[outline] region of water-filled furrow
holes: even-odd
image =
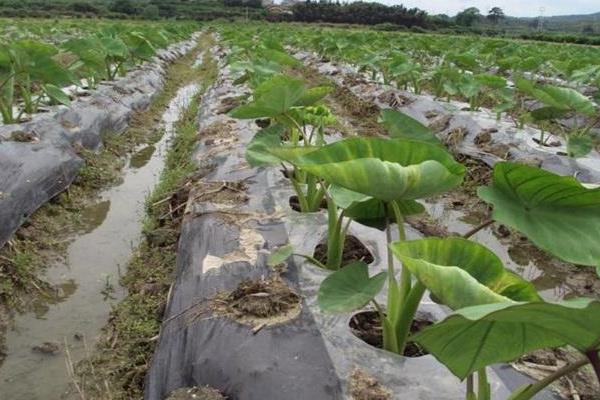
[[[121,270],[125,268],[133,250],[140,242],[145,198],[156,184],[163,167],[170,141],[174,134],[174,127],[181,113],[189,104],[199,89],[198,84],[190,84],[179,89],[162,116],[160,124],[164,134],[160,141],[150,146],[144,145],[131,155],[124,170],[121,183],[102,192],[97,202],[81,210],[81,217],[85,222],[85,229],[73,237],[68,247],[66,260],[50,267],[47,272],[47,279],[57,287],[57,293],[51,300],[38,304],[33,311],[16,317],[6,339],[7,357],[0,369],[0,398],[15,400],[60,399],[69,397],[69,378],[66,365],[66,348],[73,363],[83,358],[87,349],[91,349],[102,328],[106,323],[112,305],[124,297],[125,291],[118,283]]]

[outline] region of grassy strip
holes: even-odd
[[[82,228],[81,210],[96,201],[101,190],[118,182],[121,176],[121,171],[125,164],[125,155],[131,152],[141,143],[154,143],[159,140],[163,132],[154,128],[162,111],[179,88],[197,77],[198,69],[191,66],[201,50],[211,44],[212,36],[204,34],[195,49],[171,64],[166,71],[167,78],[162,89],[147,110],[133,116],[128,130],[121,135],[107,135],[103,138],[104,148],[98,153],[83,149],[79,149],[79,154],[85,161],[85,166],[81,169],[78,177],[68,189],[41,207],[31,217],[19,230],[11,241],[0,250],[0,363],[3,358],[3,346],[4,332],[10,319],[10,313],[16,311],[21,312],[29,310],[32,305],[47,300],[52,301],[56,295],[56,291],[41,277],[43,270],[57,258],[64,258],[71,236]]]
[[[141,399],[143,395],[143,381],[153,353],[167,300],[169,289],[173,281],[181,219],[169,211],[187,201],[187,192],[185,184],[197,170],[192,158],[198,136],[197,112],[200,95],[198,95],[184,113],[175,127],[175,137],[166,159],[165,169],[161,175],[160,182],[146,201],[146,217],[143,230],[145,238],[135,252],[121,281],[128,291],[128,296],[112,310],[110,321],[93,353],[76,367],[76,382],[84,393],[86,399]],[[217,69],[214,60],[205,60],[199,78],[205,89],[216,77]]]

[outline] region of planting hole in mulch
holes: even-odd
[[[359,239],[352,235],[348,235],[345,240],[342,258],[342,266],[357,261],[363,261],[367,264],[371,264],[374,260],[372,253],[368,249]],[[326,239],[318,244],[315,249],[313,257],[325,265],[327,264],[327,257],[328,245]]]
[[[352,372],[349,383],[350,387],[350,393],[353,400],[388,400],[392,399],[392,392],[383,386],[373,377],[361,369],[355,368]]]
[[[378,312],[374,311],[365,311],[353,315],[349,324],[351,330],[354,335],[368,344],[381,349],[383,348],[383,341],[382,324]],[[419,357],[429,354],[426,350],[416,343],[412,342],[408,342],[403,355],[406,357]],[[416,317],[412,324],[410,333],[414,334],[428,326],[433,325],[433,321],[423,318]]]
[[[301,211],[300,203],[297,196],[295,195],[294,195],[289,198],[289,204],[291,209],[298,212],[302,212]],[[319,208],[322,209],[327,209],[327,203],[326,199],[323,199],[320,204]],[[283,175],[287,177],[285,171],[283,171]]]
[[[265,128],[269,126],[271,122],[272,121],[268,118],[264,119],[259,119],[255,120],[256,125],[261,128]]]
[[[207,386],[203,387],[187,387],[178,389],[172,392],[165,400],[225,400],[228,398],[224,396],[217,390]]]
[[[240,283],[234,291],[217,295],[213,302],[214,313],[232,318],[241,323],[259,329],[265,326],[280,324],[294,319],[300,314],[301,306],[301,297],[288,286],[279,275],[274,275],[268,278],[257,280],[246,280]]]

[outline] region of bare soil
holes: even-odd
[[[381,320],[378,312],[374,311],[366,311],[355,314],[351,319],[349,325],[353,334],[368,344],[381,349],[383,348],[383,333]],[[420,357],[429,353],[415,342],[408,342],[403,355],[407,357]],[[435,322],[425,319],[417,318],[412,322],[410,333],[414,334],[429,326]]]
[[[343,253],[342,256],[342,265],[346,265],[353,262],[359,261],[363,261],[367,264],[371,264],[374,260],[372,253],[368,249],[359,239],[352,235],[348,235],[345,240]],[[326,265],[327,263],[327,258],[328,244],[326,239],[318,244],[315,249],[313,257],[317,260]]]

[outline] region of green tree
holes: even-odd
[[[481,18],[480,10],[475,7],[469,7],[456,15],[455,19],[457,24],[470,27],[476,22],[480,20]]]
[[[487,19],[489,20],[493,23],[496,24],[498,23],[505,18],[505,15],[503,11],[500,7],[494,7],[488,12]]]

